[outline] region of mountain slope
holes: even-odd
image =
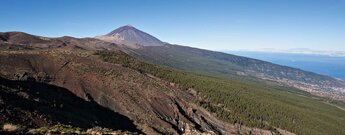
[[[302,93],[298,90],[289,88],[272,86],[260,83],[253,83],[246,81],[234,79],[228,79],[216,78],[182,72],[177,71],[141,62],[131,57],[124,55],[120,55],[109,52],[103,52],[99,54],[106,61],[113,63],[119,63],[126,66],[144,73],[148,73],[168,81],[173,82],[173,85],[185,90],[193,95],[197,95],[196,103],[201,106],[207,109],[220,119],[232,123],[273,130],[283,133],[288,133],[280,130],[283,129],[299,134],[341,134],[345,132],[341,127],[343,126],[345,113],[340,109],[334,106],[330,106],[331,103],[326,103],[321,99],[306,93]]]
[[[133,44],[125,44],[126,40],[124,37],[121,49],[130,54],[139,58],[153,63],[178,69],[197,73],[227,77],[235,77],[259,81],[265,81],[277,83],[279,85],[291,86],[311,93],[319,96],[328,97],[332,99],[345,101],[345,81],[326,76],[313,73],[294,68],[292,68],[271,63],[254,59],[228,54],[217,52],[194,48],[176,45],[166,44],[159,46],[154,45],[148,46],[133,47]],[[119,31],[128,31],[135,28],[126,26],[118,28],[115,33]],[[140,34],[141,31],[133,31],[133,35]],[[135,36],[127,42],[134,40]],[[102,40],[107,41],[101,38],[98,38]],[[154,36],[148,36],[151,38]]]
[[[139,71],[128,68],[126,66],[117,63],[113,64],[105,62],[99,59],[95,52],[81,49],[77,47],[69,46],[56,49],[33,50],[15,51],[2,51],[0,57],[0,76],[13,80],[21,80],[32,81],[62,87],[73,93],[77,96],[87,101],[92,101],[119,114],[127,117],[143,132],[147,134],[155,134],[159,133],[166,134],[181,134],[189,131],[219,133],[232,133],[241,132],[245,133],[254,132],[262,132],[270,135],[271,131],[252,128],[242,127],[242,128],[220,121],[204,109],[196,105],[194,102],[195,97],[180,89],[173,86],[168,82],[147,74],[144,74]],[[68,109],[62,116],[71,113]],[[115,51],[116,54],[125,55],[119,51]],[[55,89],[50,90],[55,91]]]
[[[137,57],[154,63],[187,71],[210,75],[213,75],[225,77],[237,77],[246,79],[255,78],[262,80],[272,81],[283,85],[292,86],[298,88],[316,95],[328,97],[339,100],[345,100],[345,81],[318,74],[284,66],[282,66],[254,59],[216,52],[182,46],[170,45],[158,47],[143,47],[135,49],[124,47],[127,52]]]
[[[278,134],[292,134],[288,131],[299,134],[343,134],[344,112],[338,104],[330,103],[318,97],[312,96],[295,89],[275,86],[262,83],[253,83],[247,80],[218,78],[178,71],[146,63],[121,51],[131,51],[120,46],[99,41],[88,42],[88,39],[78,39],[72,38],[74,42],[70,42],[66,47],[42,48],[37,48],[29,50],[14,50],[8,49],[0,52],[0,76],[7,79],[32,81],[62,87],[86,101],[94,101],[98,104],[130,119],[136,125],[139,130],[147,134],[179,134],[193,131],[223,134]],[[109,46],[114,48],[109,51],[100,50],[96,52],[91,49],[82,49],[83,45],[96,46]],[[18,46],[25,46],[24,43]],[[30,44],[36,45],[32,41]]]

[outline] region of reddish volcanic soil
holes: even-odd
[[[60,123],[83,128],[88,128],[96,126],[148,134],[194,134],[198,133],[233,134],[271,134],[270,131],[236,125],[228,124],[218,120],[211,114],[204,109],[194,104],[196,94],[194,90],[182,90],[176,84],[165,81],[149,74],[142,73],[119,64],[103,62],[96,54],[96,50],[110,50],[121,55],[126,54],[119,50],[119,46],[112,43],[108,43],[95,39],[78,39],[69,37],[53,38],[46,38],[18,32],[10,32],[8,33],[0,33],[0,113],[0,125],[7,122],[24,124],[30,127],[38,127]]]
[[[245,133],[260,133],[271,134],[267,131],[258,129],[252,129],[224,123],[218,120],[205,110],[194,104],[195,97],[192,94],[180,89],[174,84],[162,80],[151,75],[143,74],[137,71],[124,67],[121,65],[108,63],[100,60],[94,51],[89,51],[73,46],[54,49],[23,51],[2,51],[0,54],[0,75],[8,79],[42,83],[56,87],[60,87],[74,94],[87,102],[94,102],[117,113],[122,116],[128,117],[138,129],[147,134],[155,134],[159,133],[168,134],[181,134],[191,130],[203,132],[224,133],[236,133],[240,132]],[[48,89],[45,91],[54,91],[54,89]]]

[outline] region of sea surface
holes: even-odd
[[[345,57],[338,57],[321,55],[301,54],[278,53],[264,52],[256,52],[236,51],[227,51],[226,53],[242,56],[253,58],[281,65],[297,68],[307,71],[309,71],[320,74],[327,75],[332,77],[339,78],[345,80]]]

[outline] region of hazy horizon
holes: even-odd
[[[19,31],[41,36],[54,37],[66,36],[81,37],[93,37],[99,35],[105,34],[121,26],[129,24],[160,39],[160,40],[174,44],[185,45],[200,48],[214,50],[252,50],[264,48],[272,48],[280,50],[286,50],[294,48],[306,48],[314,50],[327,51],[345,51],[345,38],[345,25],[345,5],[345,1],[341,0],[319,0],[313,1],[283,0],[279,1],[273,0],[256,1],[252,0],[240,1],[223,1],[211,2],[193,0],[189,1],[138,1],[134,0],[122,1],[47,1],[4,0],[0,6],[4,12],[3,17],[6,20],[0,22],[0,32],[13,31]]]

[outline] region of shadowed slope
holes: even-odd
[[[64,88],[48,84],[31,81],[12,81],[4,78],[0,78],[0,96],[1,102],[0,106],[1,110],[0,121],[0,125],[7,123],[24,124],[28,127],[39,127],[57,124],[57,123],[69,125],[86,129],[97,126],[104,127],[116,130],[120,130],[136,132],[141,132],[136,127],[131,120],[124,116],[101,106],[92,100],[90,101],[86,101],[76,96],[68,90]]]

